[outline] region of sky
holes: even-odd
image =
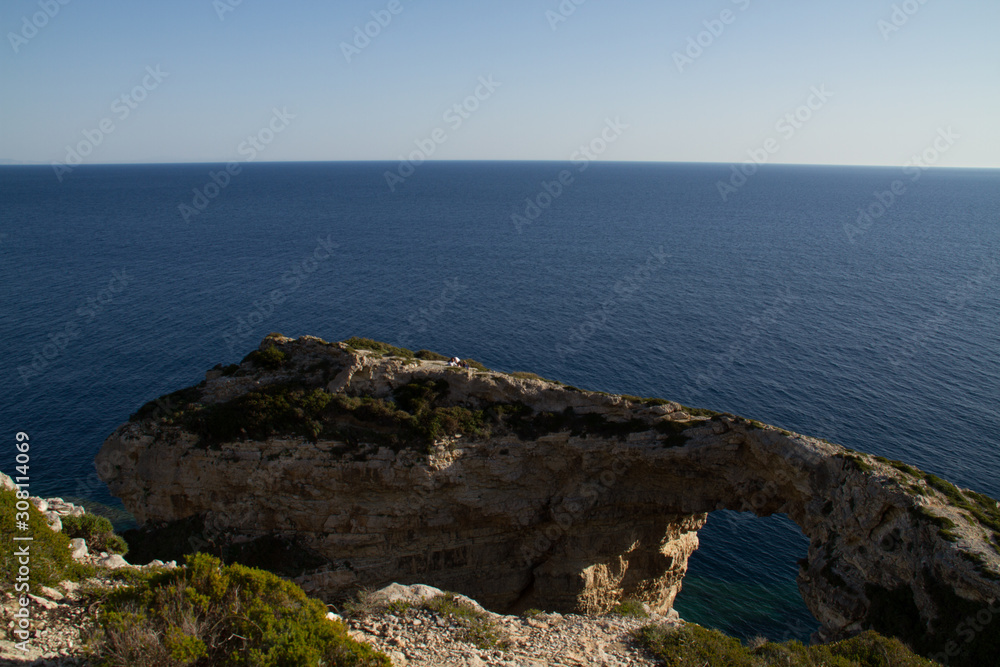
[[[1000,167],[1000,3],[996,0],[675,0],[306,0],[279,2],[272,0],[3,0],[0,11],[0,163],[101,163],[375,160],[420,158],[448,160],[569,160],[583,147],[603,161],[742,162],[903,166],[917,159],[938,167]]]

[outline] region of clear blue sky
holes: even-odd
[[[959,135],[935,166],[1000,168],[1000,2],[993,0],[849,0],[814,2],[783,0],[584,0],[561,22],[553,23],[559,0],[400,0],[390,23],[348,62],[341,48],[382,9],[390,0],[243,0],[219,17],[220,9],[239,0],[68,0],[5,0],[0,7],[0,160],[46,163],[65,159],[67,145],[77,145],[106,118],[114,125],[86,159],[86,163],[227,161],[240,158],[239,143],[267,127],[275,107],[296,116],[257,157],[258,161],[395,159],[440,127],[448,139],[435,150],[434,159],[569,159],[578,146],[599,136],[608,117],[630,126],[600,157],[609,160],[735,162],[773,138],[771,162],[900,165],[932,145],[940,128]],[[476,91],[479,77],[491,77],[501,85],[455,128],[443,115]],[[791,135],[776,128],[778,120],[808,101],[812,87],[824,86],[833,96],[800,115],[810,117]],[[679,71],[674,57],[728,9],[720,35],[702,34],[702,53]],[[125,118],[120,97],[150,78],[147,66],[167,74]],[[912,14],[897,13],[898,30],[890,31],[894,5],[906,4]],[[23,25],[36,14],[37,32]]]

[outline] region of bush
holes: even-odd
[[[884,637],[873,631],[869,631],[850,639],[826,645],[806,646],[797,641],[779,643],[752,641],[752,647],[744,647],[739,641],[716,630],[710,630],[694,624],[686,624],[675,628],[652,625],[645,626],[636,631],[637,640],[651,651],[669,667],[680,667],[690,665],[723,665],[730,667],[932,667],[934,663],[918,656],[898,640]]]
[[[321,415],[333,399],[332,395],[320,389],[307,390],[287,384],[275,384],[237,397],[227,402],[205,406],[190,412],[187,419],[187,427],[204,437],[209,442],[222,442],[234,440],[245,435],[252,439],[263,439],[276,434],[291,434],[316,439],[322,430]]]
[[[428,442],[432,442],[442,437],[460,434],[465,436],[482,437],[489,437],[491,430],[486,426],[483,411],[473,411],[460,406],[440,407],[431,410],[424,410],[415,415],[417,426],[417,432]]]
[[[30,545],[30,570],[26,580],[33,591],[38,585],[53,586],[65,579],[82,579],[94,574],[95,568],[78,563],[72,559],[70,551],[70,538],[65,534],[53,531],[49,526],[44,515],[28,500],[18,498],[14,490],[1,489],[0,494],[0,513],[4,518],[0,532],[0,539],[4,546],[0,551],[0,589],[22,591],[13,587],[26,581],[18,581],[20,565],[16,552],[22,544]],[[18,530],[16,522],[24,518],[23,512],[27,513],[28,530]],[[14,541],[14,537],[32,536],[32,541]]]
[[[396,356],[406,358],[413,358],[415,355],[411,350],[366,338],[352,337],[343,342],[351,348],[368,350],[378,353],[383,356]]]
[[[84,514],[80,516],[67,516],[62,519],[63,533],[70,538],[82,538],[86,541],[89,551],[96,552],[104,552],[123,555],[127,553],[128,546],[124,539],[115,533],[112,524],[107,518],[93,514]]]
[[[178,413],[188,408],[199,400],[202,394],[201,388],[203,384],[199,384],[167,394],[146,403],[130,416],[129,421],[137,421],[152,418],[158,419],[165,418],[170,419]]]
[[[265,571],[235,565],[223,566],[219,560],[202,553],[187,558],[186,567],[156,574],[134,588],[118,589],[107,598],[100,619],[102,630],[94,654],[106,667],[241,666],[329,665],[348,667],[392,667],[388,657],[348,637],[344,624],[326,619],[326,608],[320,601],[308,598],[300,588]]]
[[[251,361],[255,364],[269,370],[275,370],[288,360],[288,354],[274,345],[271,345],[263,350],[259,350],[252,352],[243,359]]]
[[[449,390],[449,383],[445,380],[415,380],[407,384],[396,388],[393,392],[393,396],[399,408],[413,414],[435,407],[440,401],[447,397]]]
[[[416,358],[423,360],[448,361],[450,357],[425,349],[420,349],[415,354]]]
[[[649,616],[642,602],[637,600],[624,600],[612,609],[610,613],[624,616],[645,618]]]
[[[510,646],[510,641],[499,627],[484,613],[456,598],[454,594],[449,593],[426,600],[422,606],[427,609],[454,619],[464,628],[463,638],[481,649],[504,649]]]
[[[461,362],[470,368],[483,372],[489,371],[489,368],[477,361],[473,359],[465,359]]]

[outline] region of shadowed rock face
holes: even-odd
[[[674,403],[587,392],[535,378],[447,367],[445,363],[392,357],[306,337],[296,340],[272,336],[234,373],[209,372],[206,383],[141,412],[109,437],[97,457],[98,472],[141,523],[155,524],[199,517],[205,526],[200,545],[278,535],[326,563],[301,574],[296,580],[313,593],[332,600],[363,586],[419,582],[463,593],[496,610],[535,608],[604,612],[623,598],[639,598],[664,611],[672,605],[707,513],[719,509],[788,515],[811,541],[798,577],[801,596],[822,625],[821,638],[838,638],[871,627],[915,642],[951,636],[963,612],[983,608],[1000,596],[999,510],[995,502],[909,468],[731,415],[697,415]],[[246,415],[245,434],[233,429],[232,415]],[[280,386],[267,408],[257,398]]]

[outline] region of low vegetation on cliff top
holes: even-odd
[[[700,667],[704,665],[734,667],[933,667],[935,664],[915,654],[898,640],[889,639],[870,631],[847,640],[825,645],[805,646],[797,641],[778,643],[763,641],[744,646],[739,640],[715,630],[710,630],[694,624],[684,624],[678,628],[670,629],[654,625],[645,626],[636,632],[637,639],[669,667]]]
[[[96,651],[100,664],[110,667],[234,667],[238,666],[275,667],[289,665],[325,665],[341,667],[392,667],[388,657],[348,637],[345,625],[327,618],[324,604],[306,596],[301,588],[267,572],[238,565],[226,566],[211,556],[200,554],[187,558],[186,567],[153,574],[139,584],[113,592],[104,603]]]
[[[205,382],[150,401],[130,417],[132,421],[155,419],[178,425],[200,436],[202,446],[212,447],[227,441],[281,437],[341,440],[354,447],[360,444],[422,450],[446,437],[486,438],[511,434],[525,441],[556,432],[567,432],[578,437],[626,438],[629,434],[654,428],[661,432],[664,446],[679,446],[685,444],[690,423],[661,420],[653,424],[643,420],[616,421],[599,414],[577,414],[571,407],[559,412],[537,412],[525,404],[515,402],[484,405],[465,405],[449,400],[449,383],[443,379],[416,380],[396,388],[389,398],[328,393],[323,387],[327,380],[306,379],[309,373],[301,378],[269,384],[222,403],[205,404],[200,401]],[[350,338],[343,342],[351,349],[363,349],[382,355],[407,359],[444,360],[444,356],[424,349],[417,352],[364,338]],[[293,361],[292,352],[274,344],[249,353],[243,361],[266,371],[278,370]],[[236,365],[216,368],[224,375],[249,375],[254,371]],[[668,404],[667,400],[622,396],[626,400],[652,406]],[[687,414],[712,417],[718,413],[685,408]],[[474,360],[465,360],[469,367],[482,371],[489,370]],[[511,376],[537,378],[533,374],[515,373]],[[324,368],[322,361],[305,371]]]
[[[341,440],[351,445],[370,444],[399,450],[407,447],[422,450],[442,438],[456,436],[479,438],[511,434],[525,440],[556,432],[567,431],[573,435],[622,438],[631,433],[655,428],[668,437],[663,442],[669,446],[682,445],[687,439],[683,432],[690,424],[662,421],[653,426],[643,420],[614,421],[598,414],[577,414],[570,408],[560,412],[537,412],[523,403],[496,403],[478,408],[450,403],[448,381],[427,379],[411,382],[396,388],[391,399],[330,393],[319,387],[308,387],[292,383],[275,383],[218,404],[203,405],[191,392],[170,396],[187,398],[166,419],[200,436],[203,446],[211,447],[223,442],[245,439],[262,440],[270,437],[295,436],[316,440],[320,438]],[[144,407],[134,416],[137,420],[154,413]]]
[[[16,491],[0,488],[0,513],[4,518],[3,528],[0,532],[0,540],[5,546],[0,552],[0,589],[11,590],[17,584],[27,583],[33,591],[39,585],[54,586],[60,581],[68,579],[77,580],[94,575],[94,568],[80,563],[72,559],[70,549],[70,538],[65,534],[50,529],[44,515],[27,499],[17,497]],[[30,544],[30,567],[19,562],[16,547],[27,542],[15,542],[14,537],[32,536]],[[15,530],[19,522],[25,519],[27,528]],[[28,572],[23,577],[20,571],[22,567]]]
[[[62,518],[62,533],[71,539],[76,538],[83,538],[91,552],[104,552],[125,555],[128,551],[128,546],[125,540],[114,532],[113,526],[110,520],[102,516],[88,513],[80,516],[67,516]]]
[[[393,356],[408,359],[447,361],[450,357],[428,350],[415,351],[366,338],[352,337],[343,341],[349,348],[357,350],[366,350],[377,353],[381,356]],[[484,372],[489,370],[486,366],[472,359],[464,359],[465,365],[477,371]]]
[[[510,647],[510,639],[507,633],[485,613],[461,597],[449,592],[416,602],[400,601],[387,602],[368,591],[363,590],[358,592],[353,600],[347,602],[342,609],[348,617],[359,618],[387,613],[413,620],[412,611],[419,609],[428,610],[459,625],[462,629],[461,638],[482,649],[494,649],[505,650]]]

